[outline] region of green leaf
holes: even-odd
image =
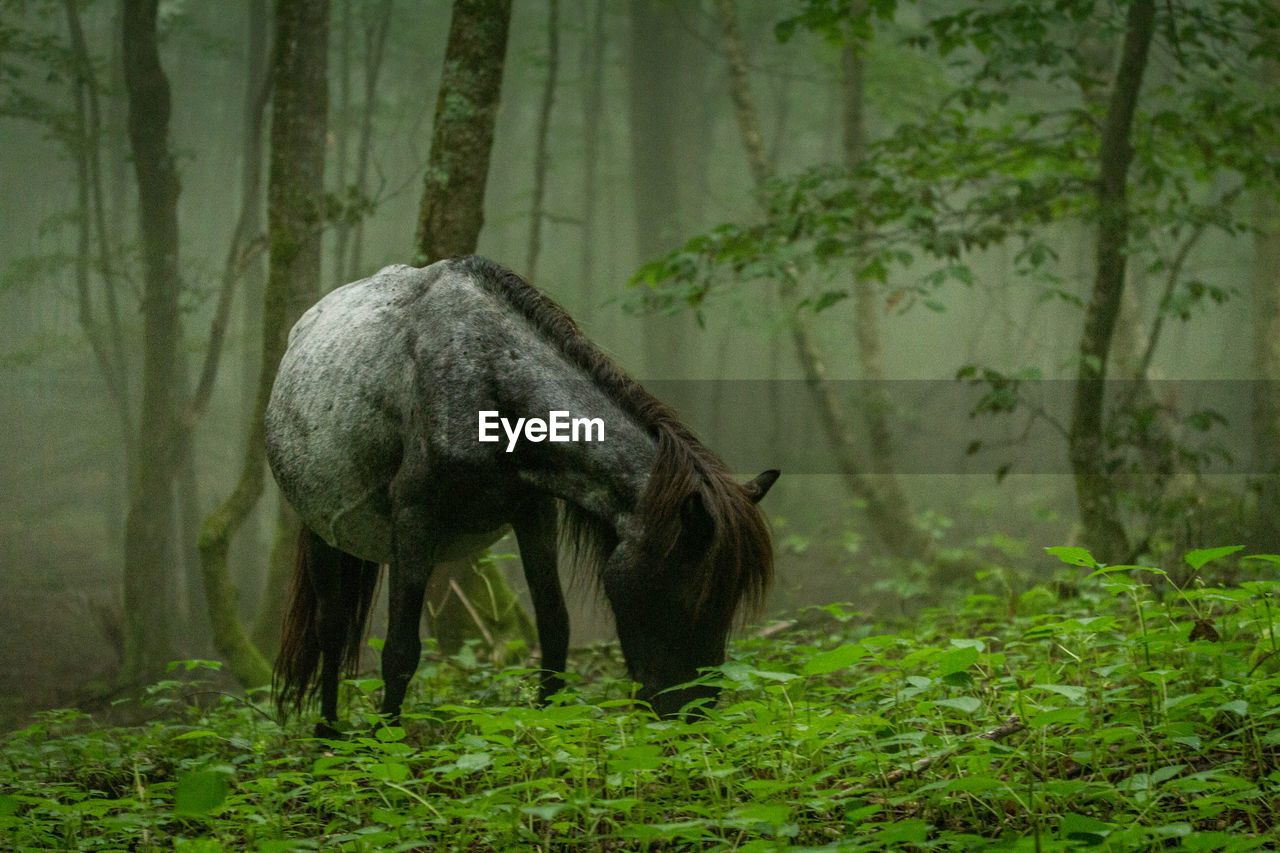
[[[527,814],[548,822],[554,820],[568,805],[564,803],[550,803],[542,805],[530,805],[522,806],[520,810],[522,813]]]
[[[965,671],[977,661],[980,653],[976,647],[970,647],[953,648],[939,657],[938,662],[938,670],[941,676],[946,676],[951,674]]]
[[[459,757],[455,763],[455,765],[458,769],[466,771],[477,771],[489,767],[492,762],[492,758],[490,754],[486,752],[468,753]]]
[[[1033,687],[1056,693],[1065,697],[1074,703],[1083,703],[1087,696],[1087,689],[1081,686],[1057,684],[1037,683]]]
[[[1184,559],[1192,568],[1198,570],[1207,563],[1219,558],[1242,550],[1244,546],[1224,546],[1215,548],[1194,550],[1186,554]]]
[[[229,787],[225,773],[218,771],[194,771],[182,775],[178,780],[174,801],[174,810],[176,814],[193,815],[206,815],[220,807],[225,800]]]
[[[779,804],[753,803],[735,808],[730,813],[730,817],[746,823],[763,823],[775,826],[785,823],[790,815],[790,809],[787,805]]]
[[[1060,825],[1061,832],[1065,837],[1097,844],[1103,842],[1113,829],[1111,825],[1092,817],[1069,812],[1062,814]]]
[[[1083,724],[1083,709],[1076,707],[1065,707],[1053,709],[1037,714],[1028,721],[1028,726],[1033,728],[1066,723]]]
[[[826,291],[819,295],[817,299],[813,301],[812,310],[817,313],[849,297],[848,291],[844,290],[838,290],[834,291]]]
[[[16,797],[9,795],[0,795],[0,816],[8,816],[16,813],[18,806],[18,801]]]
[[[1045,548],[1046,552],[1057,558],[1064,563],[1092,569],[1096,568],[1098,564],[1090,552],[1086,549],[1080,547],[1066,546],[1054,546]]]
[[[861,644],[856,643],[843,645],[834,649],[820,653],[809,660],[800,671],[804,675],[819,675],[833,672],[848,667],[867,654],[866,648]]]
[[[970,714],[978,710],[981,706],[981,702],[976,697],[958,697],[935,700],[933,704],[936,706],[942,706],[952,708],[960,711],[963,713]]]

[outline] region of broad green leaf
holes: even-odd
[[[532,806],[521,806],[520,812],[537,817],[544,821],[551,821],[561,813],[568,805],[564,803],[548,803],[548,804]]]
[[[828,651],[820,653],[809,660],[800,671],[804,675],[818,675],[833,672],[848,667],[867,654],[867,649],[860,643],[843,645]]]
[[[18,801],[14,796],[8,795],[0,795],[0,816],[7,816],[16,813],[18,806]]]
[[[733,809],[730,813],[730,817],[747,823],[763,823],[775,826],[786,823],[790,815],[790,808],[785,804],[751,803]]]
[[[1184,559],[1192,568],[1197,570],[1209,562],[1222,557],[1242,550],[1244,546],[1238,545],[1234,546],[1224,546],[1215,548],[1194,550],[1186,554]]]
[[[1088,841],[1094,843],[1101,843],[1112,832],[1113,827],[1109,824],[1092,817],[1071,812],[1067,812],[1062,815],[1060,823],[1060,830],[1065,837]]]
[[[1065,697],[1075,703],[1082,703],[1085,699],[1087,695],[1087,688],[1073,685],[1039,683],[1032,686],[1034,687],[1056,693]]]
[[[375,764],[372,768],[373,775],[377,778],[396,783],[405,781],[409,775],[409,767],[403,763],[387,761]]]
[[[174,813],[189,815],[205,815],[220,807],[225,799],[229,788],[225,773],[217,771],[194,771],[182,775],[178,780],[174,801]]]
[[[943,676],[965,671],[977,661],[980,653],[976,647],[969,647],[953,648],[939,657],[938,666],[939,673]]]
[[[1081,547],[1065,546],[1054,546],[1045,548],[1046,552],[1067,564],[1093,569],[1099,565],[1089,551]]]
[[[1033,728],[1067,723],[1076,724],[1082,724],[1084,719],[1084,709],[1077,707],[1065,707],[1052,709],[1033,716],[1028,722],[1028,726]]]
[[[483,769],[489,766],[492,762],[492,758],[490,754],[486,752],[468,753],[459,757],[455,763],[455,765],[458,769],[466,771],[475,771]]]
[[[967,714],[971,714],[980,708],[981,704],[980,700],[974,697],[956,697],[934,700],[934,705],[953,708]]]

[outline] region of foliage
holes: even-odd
[[[494,670],[464,654],[447,661],[431,657],[419,673],[405,728],[363,728],[346,742],[317,742],[295,736],[302,723],[282,728],[257,703],[226,697],[203,707],[182,683],[165,681],[153,689],[154,722],[135,728],[99,728],[77,712],[50,713],[5,739],[0,785],[0,844],[10,849],[349,850],[417,849],[704,850],[1249,850],[1269,846],[1280,780],[1280,644],[1275,637],[1280,581],[1252,579],[1227,588],[1201,582],[1206,564],[1234,562],[1234,548],[1206,549],[1185,555],[1190,581],[1178,584],[1160,570],[1137,566],[1099,567],[1084,548],[1049,549],[1074,574],[1070,599],[1038,586],[1010,605],[1001,595],[973,594],[957,607],[927,612],[900,629],[872,624],[839,605],[825,608],[809,629],[739,642],[734,659],[708,676],[726,687],[718,705],[691,722],[657,720],[618,695],[618,681],[589,675],[618,666],[613,646],[586,659],[587,675],[548,709],[526,707],[527,670]],[[357,709],[370,709],[380,682],[370,678],[349,684]],[[1280,557],[1241,560],[1240,565],[1271,570]]]
[[[926,114],[873,142],[859,165],[817,164],[773,182],[766,195],[767,216],[761,223],[726,223],[641,268],[632,281],[658,290],[669,302],[699,306],[716,285],[783,279],[788,271],[822,270],[827,281],[852,264],[858,277],[887,284],[892,271],[923,266],[890,296],[890,307],[919,304],[941,311],[936,292],[945,282],[972,284],[971,253],[1002,243],[1016,246],[1015,273],[1049,297],[1080,304],[1057,276],[1052,223],[1093,219],[1100,116],[1105,106],[1110,45],[1122,30],[1123,10],[1097,3],[1023,0],[1015,3],[969,5],[948,14],[930,14],[903,40],[949,65],[953,82]],[[1169,270],[1181,247],[1210,226],[1232,235],[1248,231],[1248,211],[1231,204],[1243,188],[1280,188],[1280,165],[1261,141],[1280,132],[1275,95],[1251,83],[1255,59],[1280,54],[1280,44],[1259,34],[1280,31],[1280,12],[1263,2],[1217,2],[1210,9],[1169,4],[1159,27],[1172,58],[1168,71],[1147,87],[1135,139],[1132,214],[1135,232],[1133,252],[1154,273]],[[807,0],[800,13],[779,23],[778,37],[788,39],[798,29],[812,30],[832,41],[882,39],[899,3],[850,4],[849,0]],[[1194,304],[1223,301],[1232,294],[1187,280],[1161,310],[1185,320]],[[821,289],[794,307],[820,311],[848,295],[844,289]]]

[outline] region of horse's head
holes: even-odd
[[[605,592],[615,616],[620,643],[632,677],[642,685],[639,696],[663,716],[675,715],[689,701],[714,698],[718,688],[704,685],[670,689],[698,678],[699,669],[724,663],[727,636],[742,605],[758,605],[772,576],[772,553],[768,530],[756,507],[779,475],[770,469],[743,486],[729,481],[716,488],[695,489],[681,497],[677,512],[640,512],[609,558],[603,574]]]

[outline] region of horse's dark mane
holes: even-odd
[[[458,269],[470,274],[486,291],[502,298],[563,354],[567,360],[587,374],[608,397],[654,436],[659,454],[637,509],[645,521],[644,556],[656,564],[674,549],[682,530],[681,508],[688,496],[698,492],[712,521],[714,533],[704,559],[686,582],[695,598],[697,615],[716,620],[728,629],[740,605],[758,609],[772,578],[772,550],[767,526],[746,490],[736,482],[724,462],[678,419],[673,409],[655,398],[586,338],[563,308],[508,269],[483,257],[471,256],[455,260]],[[611,525],[566,501],[561,526],[562,538],[580,560],[598,572],[617,541]]]

